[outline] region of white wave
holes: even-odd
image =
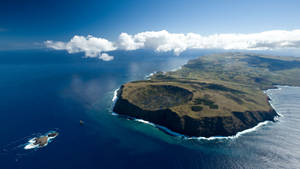
[[[149,80],[151,76],[152,76],[156,73],[158,72],[155,72],[157,71],[153,72],[145,76],[145,79],[148,80]]]
[[[185,136],[179,133],[173,131],[165,127],[151,122],[141,119],[133,118],[133,120],[138,122],[150,125],[157,128],[161,129],[167,133],[168,133],[174,136],[185,137]]]
[[[114,116],[118,116],[118,114],[114,112],[112,112],[113,117]]]
[[[112,100],[114,102],[117,100],[118,96],[117,96],[119,89],[119,88],[115,90],[114,93]]]
[[[32,143],[28,144],[23,148],[27,150],[30,149],[34,149],[39,147],[39,145],[35,145]]]
[[[37,148],[40,146],[38,145],[33,144],[35,143],[35,141],[36,137],[35,137],[31,139],[30,139],[26,145],[25,144],[24,149],[32,149]]]
[[[36,138],[36,137],[33,138],[28,141],[30,143],[34,143]]]
[[[153,123],[142,119],[134,119],[135,121],[147,124],[153,126],[157,126]]]
[[[56,137],[58,136],[56,135],[57,136],[49,137],[48,136],[48,141],[50,141]]]
[[[166,127],[159,125],[157,125],[155,126],[170,134],[174,136],[181,137],[187,137],[185,135],[175,132],[171,130]]]
[[[29,149],[33,149],[42,147],[38,144],[33,144],[35,143],[35,139],[38,139],[35,137],[31,139],[30,139],[26,145],[25,144],[24,149],[28,150]]]
[[[232,136],[216,136],[205,138],[207,137],[194,137],[196,138],[191,137],[188,139],[200,139],[209,140],[224,139],[235,139],[247,133],[253,132],[257,130],[261,127],[269,123],[271,121],[263,121],[265,122],[261,122],[259,123],[255,126],[251,128],[238,132],[234,135]]]

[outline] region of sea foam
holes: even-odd
[[[117,96],[119,89],[119,88],[115,90],[114,93],[112,100],[114,102],[117,100],[118,96]]]
[[[151,76],[152,76],[156,73],[158,72],[155,72],[157,71],[153,72],[145,76],[145,79],[148,80],[149,80]]]

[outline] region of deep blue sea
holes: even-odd
[[[63,51],[41,50],[22,50],[18,51],[0,51],[0,169],[99,169],[121,169],[125,168],[150,169],[158,168],[167,169],[192,169],[209,168],[214,169],[225,168],[244,169],[257,168],[284,168],[295,169],[300,167],[300,88],[294,87],[283,87],[279,89],[266,91],[272,99],[271,103],[282,116],[275,123],[270,122],[253,131],[232,139],[202,140],[193,139],[189,140],[171,136],[150,125],[112,115],[113,97],[114,92],[120,85],[129,81],[145,79],[147,75],[155,71],[170,71],[178,68],[189,60],[208,52],[186,52],[179,56],[175,56],[170,53],[157,53],[143,50],[131,52],[116,51],[111,53],[116,58],[108,63],[97,59],[82,58],[83,54],[68,54]],[[46,133],[54,129],[60,133],[54,140],[45,147],[31,150],[23,150],[24,145],[31,138],[37,135]],[[83,126],[79,123],[80,119],[85,122]]]

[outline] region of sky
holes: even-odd
[[[300,29],[300,9],[299,11],[300,1],[294,0],[186,0],[73,0],[25,0],[0,0],[0,50],[28,49],[46,47],[74,52],[78,51],[85,52],[86,56],[101,56],[104,51],[110,51],[119,49],[133,50],[148,47],[152,38],[159,36],[158,40],[166,41],[176,43],[179,34],[184,34],[184,41],[189,41],[183,47],[177,48],[178,45],[170,44],[163,42],[163,46],[158,44],[150,44],[150,48],[159,51],[173,51],[178,54],[183,50],[191,48],[207,46],[218,47],[225,44],[229,48],[235,48],[234,45],[226,43],[228,40],[221,37],[222,43],[212,45],[212,41],[219,41],[220,37],[214,39],[210,36],[217,34],[226,36],[229,34],[237,35],[239,34],[246,35],[278,30],[283,31],[287,31],[281,40],[284,40],[285,46],[291,46],[300,45],[300,36],[297,40],[293,37],[300,35],[296,30]],[[92,45],[88,37],[100,38],[112,43],[104,47],[100,45],[100,49],[96,49],[96,53],[87,54],[85,48],[71,45],[67,49],[66,45],[76,36],[85,38],[88,42],[84,45]],[[279,41],[270,40],[270,36],[282,35],[282,32],[274,32],[266,37],[257,37],[255,43],[242,48],[254,48],[259,43],[269,41],[268,46],[273,45]],[[155,32],[148,39],[144,41],[134,36],[146,32]],[[253,36],[245,37],[233,37],[236,38],[238,43],[248,41],[254,38]],[[190,32],[205,38],[193,38],[187,37]],[[124,41],[125,35],[121,37],[122,33],[128,34],[126,44],[120,45]],[[200,41],[204,41],[208,38],[209,44],[203,44],[199,45]],[[56,42],[64,43],[65,46],[55,46]],[[93,48],[99,48],[99,41]],[[190,40],[198,42],[191,44]],[[290,41],[296,44],[290,45]],[[169,44],[170,50],[166,49]]]

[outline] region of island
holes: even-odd
[[[34,140],[33,145],[37,145],[41,147],[42,147],[48,144],[49,139],[55,138],[58,134],[58,132],[49,132],[49,133],[43,136],[38,137],[34,138]]]
[[[49,132],[44,135],[43,135],[36,137],[33,138],[29,140],[27,144],[25,144],[24,149],[30,149],[41,148],[47,146],[50,141],[51,143],[51,140],[58,136],[59,133],[56,131],[49,131]]]
[[[179,69],[175,71],[165,72],[157,72],[147,80],[133,81],[122,85],[118,91],[118,97],[113,109],[115,113],[139,119],[142,119],[167,128],[172,131],[190,137],[232,136],[241,131],[251,128],[264,121],[274,121],[274,117],[279,116],[276,112],[270,105],[268,96],[264,92],[265,89],[276,88],[276,85],[283,85],[300,86],[300,58],[292,57],[284,57],[250,53],[222,53],[203,56],[190,61]]]

